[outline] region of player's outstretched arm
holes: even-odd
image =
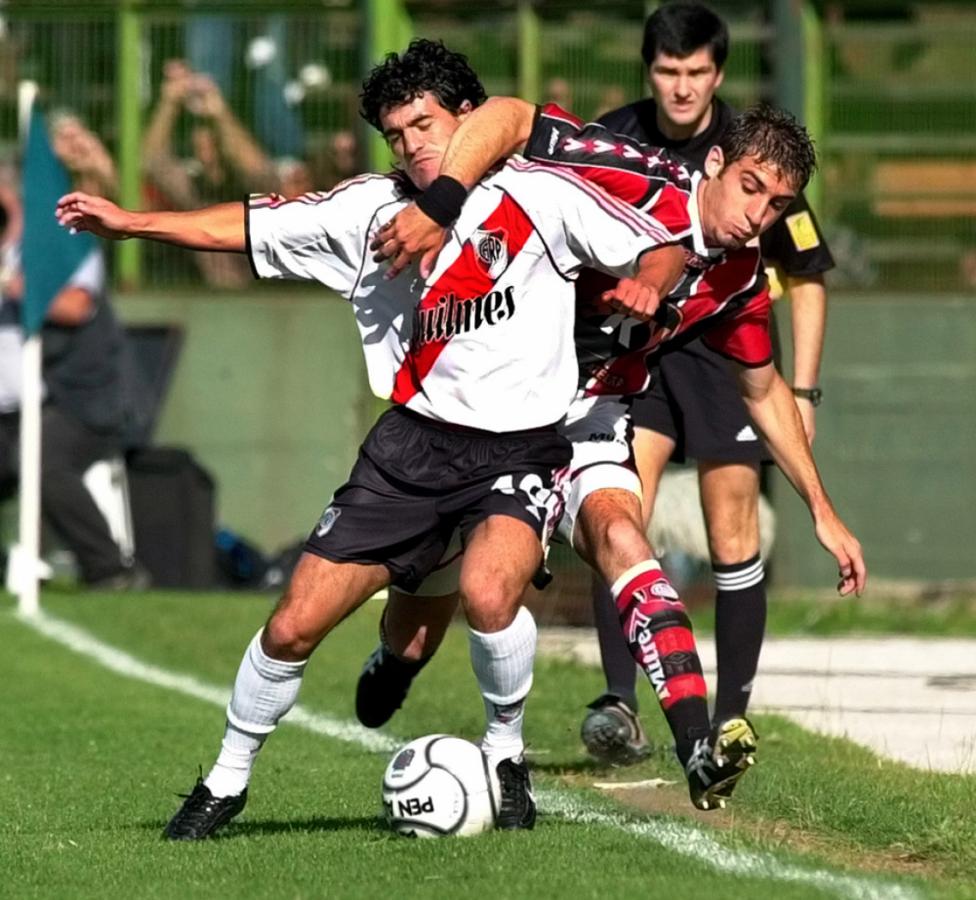
[[[139,212],[126,210],[105,199],[74,191],[58,200],[55,213],[61,225],[78,231],[88,231],[100,237],[113,240],[122,240],[135,237],[149,239],[197,250],[245,252],[246,244],[244,205],[240,202],[221,204],[197,210],[182,212],[161,211]]]
[[[860,544],[839,518],[826,492],[816,467],[791,390],[770,362],[759,368],[742,368],[739,373],[739,386],[751,418],[764,437],[774,459],[811,511],[818,540],[836,559],[839,569],[838,591],[843,595],[854,593],[860,595],[865,586],[867,574]]]
[[[457,216],[466,194],[496,162],[518,151],[528,139],[532,129],[536,106],[518,98],[493,97],[466,115],[448,145],[440,170],[441,176],[418,203],[410,205],[379,230],[370,245],[377,261],[391,260],[385,277],[393,278],[413,260],[419,258],[421,277],[428,277],[446,238],[446,229]]]

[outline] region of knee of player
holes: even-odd
[[[502,584],[480,579],[471,579],[467,583],[462,579],[461,589],[463,605],[468,624],[476,631],[491,633],[505,629],[511,624],[517,614],[521,598],[521,594]]]
[[[288,661],[300,661],[308,658],[323,637],[322,630],[294,615],[277,612],[267,621],[262,638],[262,648],[267,655],[273,659]]]
[[[724,515],[714,514],[706,518],[709,548],[713,563],[731,565],[750,559],[758,553],[760,543],[759,538],[758,516],[754,508],[750,509],[730,510]]]
[[[601,550],[616,557],[644,558],[651,555],[651,549],[640,522],[627,512],[606,511],[599,517],[593,530],[598,543],[597,550],[599,555]]]
[[[735,565],[750,560],[759,553],[759,533],[750,529],[744,529],[738,532],[733,531],[725,534],[710,534],[709,541],[709,546],[712,563],[718,565]]]

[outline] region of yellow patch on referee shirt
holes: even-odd
[[[785,222],[797,251],[802,252],[811,250],[821,245],[820,237],[809,211],[802,211],[786,217]]]

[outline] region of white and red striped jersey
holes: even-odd
[[[707,247],[702,232],[697,202],[701,173],[692,174],[663,149],[644,146],[632,138],[612,133],[600,124],[587,124],[552,103],[540,109],[525,152],[528,158],[568,168],[652,216],[678,238],[686,253],[687,261],[684,277],[663,302],[654,321],[648,323],[605,309],[598,298],[608,285],[601,273],[585,272],[578,282],[578,313],[576,335],[580,367],[579,387],[583,396],[640,394],[649,386],[649,374],[659,356],[699,337],[716,351],[747,367],[763,366],[773,359],[769,328],[770,301],[758,246],[727,251]]]
[[[248,251],[258,277],[303,279],[321,282],[351,301],[361,335],[372,392],[435,420],[497,432],[536,428],[557,422],[565,413],[575,393],[578,371],[574,340],[575,280],[582,267],[597,267],[616,276],[632,275],[642,252],[675,239],[657,221],[570,172],[514,158],[481,181],[470,194],[429,279],[422,281],[414,264],[395,280],[384,279],[385,266],[375,262],[368,246],[376,232],[411,200],[403,177],[370,175],[348,180],[329,193],[313,194],[287,202],[275,196],[253,197],[248,204]]]

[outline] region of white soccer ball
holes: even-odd
[[[395,753],[384,773],[382,797],[387,820],[395,832],[406,836],[425,837],[478,834],[493,828],[498,804],[498,787],[480,747],[463,739],[441,734],[433,734],[411,741]]]

